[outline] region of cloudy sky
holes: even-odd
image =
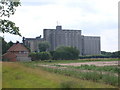
[[[118,49],[118,1],[120,0],[30,0],[21,0],[21,6],[17,8],[15,15],[11,16],[9,19],[15,22],[17,27],[18,26],[19,26],[21,34],[25,37],[28,38],[34,38],[40,35],[43,35],[43,29],[47,28],[48,29],[55,29],[57,23],[62,26],[63,29],[73,29],[82,30],[82,34],[86,36],[100,36],[101,38],[101,50],[104,51],[112,51],[110,52],[117,51]],[[16,35],[4,34],[5,40],[7,41],[11,41],[16,42],[18,39],[21,43],[22,42],[22,38]]]

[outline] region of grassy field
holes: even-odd
[[[33,65],[37,63],[38,64],[52,64],[65,63],[75,63],[84,62],[88,62],[95,61],[93,62],[106,61],[120,61],[120,59],[114,58],[102,58],[104,59],[98,58],[100,59],[86,59],[72,60],[49,60],[41,61],[37,61],[27,62],[26,65],[30,64],[28,65],[31,66],[32,66],[33,63]],[[24,62],[24,64],[25,64],[25,63]]]
[[[5,88],[114,88],[117,86],[114,86],[102,83],[93,82],[89,80],[82,80],[74,77],[63,75],[58,73],[54,73],[46,71],[45,70],[40,68],[41,67],[38,67],[32,66],[36,64],[36,62],[30,62],[26,63],[22,64],[24,63],[14,62],[3,62],[2,75],[3,76],[2,79],[3,79],[2,82],[2,87]],[[40,61],[39,63],[41,63]]]
[[[118,66],[101,66],[89,65],[85,64],[87,65],[75,66],[71,66],[61,65],[55,64],[50,66],[62,67],[66,67],[72,69],[85,70],[90,70],[102,72],[102,71],[105,72],[103,71],[107,72],[116,73],[120,73],[120,67]]]

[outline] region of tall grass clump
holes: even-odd
[[[118,77],[114,76],[110,74],[106,74],[108,75],[103,75],[103,78],[102,78],[104,82],[111,85],[118,86]]]
[[[64,81],[60,83],[60,88],[73,88],[74,84],[74,82],[72,81]]]
[[[91,70],[100,71],[104,71],[116,73],[120,73],[120,68],[117,66],[102,66],[88,65],[83,65],[79,66],[69,66],[67,67],[78,69],[87,70]]]
[[[101,78],[102,80],[102,74],[101,73],[93,72],[82,72],[80,76],[81,76],[82,79],[91,80],[96,82],[100,80]]]
[[[57,69],[53,68],[55,69],[52,68],[42,67],[43,69],[48,71],[56,73],[61,74],[68,76],[73,76],[71,77],[79,78],[85,80],[90,80],[95,82],[99,82],[106,83],[111,85],[118,86],[118,76],[112,75],[111,73],[111,75],[107,73],[105,74],[104,74],[101,72],[94,72],[96,71],[92,72],[87,72],[77,71],[73,69]]]

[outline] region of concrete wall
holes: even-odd
[[[60,29],[63,27],[58,28],[57,26],[56,29],[44,29],[44,39],[49,42],[51,47],[50,46],[50,50],[54,50],[58,47],[63,46],[69,46],[76,47],[82,54],[81,50],[82,52],[82,44],[81,46],[82,43],[81,30],[66,30],[62,29],[64,30]]]
[[[39,47],[38,46],[40,42],[44,41],[41,37],[41,39],[32,38],[34,39],[26,38],[26,40],[24,42],[25,45],[30,48],[31,52],[38,52],[39,51]]]
[[[100,45],[100,37],[84,36],[82,37],[84,37],[83,40],[83,49],[84,47],[83,54],[86,55],[97,55],[101,54]]]

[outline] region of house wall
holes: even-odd
[[[15,54],[9,53],[5,53],[7,54],[3,55],[3,59],[6,61],[17,61],[16,56]]]
[[[17,57],[17,61],[31,61],[31,58],[30,57],[18,56]]]

